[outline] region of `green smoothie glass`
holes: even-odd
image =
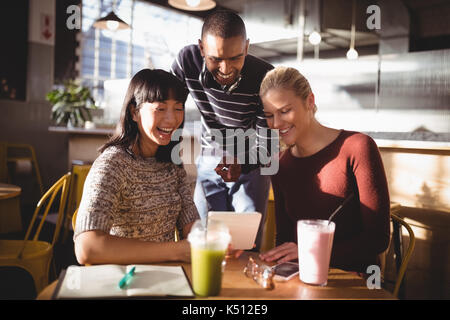
[[[210,220],[206,229],[199,219],[194,224],[188,236],[191,248],[191,268],[193,284],[193,289],[196,295],[201,296],[214,296],[219,295],[221,289],[223,266],[226,251],[231,239],[228,229],[224,224],[217,221]]]

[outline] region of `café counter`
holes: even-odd
[[[68,169],[70,170],[73,159],[91,163],[99,156],[97,151],[109,138],[115,130],[111,128],[100,128],[90,129],[78,128],[56,127],[49,127],[49,131],[54,133],[67,134],[68,136]]]

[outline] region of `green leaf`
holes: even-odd
[[[83,116],[82,118],[81,112],[79,108],[78,108],[76,109],[75,110],[74,115],[78,123],[79,121],[79,120],[83,119],[84,122]]]
[[[52,111],[56,111],[65,107],[66,106],[65,102],[61,101],[56,103],[55,103],[52,108]]]
[[[67,124],[67,114],[65,113],[61,113],[56,117],[55,122],[57,124]]]
[[[85,122],[87,120],[92,120],[92,116],[89,109],[98,109],[91,94],[91,90],[87,87],[82,86],[74,81],[70,80],[64,82],[63,88],[59,89],[54,89],[46,94],[46,99],[53,105],[51,111],[51,118],[58,123],[66,123],[70,118],[75,126],[81,122]]]
[[[73,126],[77,126],[77,120],[75,116],[74,117],[74,113],[69,113],[69,119],[72,123]]]

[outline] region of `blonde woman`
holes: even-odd
[[[336,227],[331,260],[331,266],[351,271],[366,272],[367,266],[379,263],[376,257],[388,247],[390,233],[389,216],[389,198],[387,182],[379,151],[373,139],[363,133],[329,128],[319,123],[315,116],[316,108],[314,95],[306,78],[293,68],[279,67],[267,73],[261,85],[260,93],[268,126],[279,131],[281,141],[290,147],[280,154],[280,168],[278,173],[271,178],[275,199],[277,236],[276,247],[260,255],[262,260],[282,262],[297,259],[297,245],[296,222],[301,219],[327,219],[334,210],[351,194],[355,195],[352,199],[334,219]]]

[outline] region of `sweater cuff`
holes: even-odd
[[[77,216],[73,239],[75,239],[80,234],[87,231],[98,230],[102,231],[109,234],[110,228],[110,221],[109,217],[105,216],[96,217],[88,216]]]

